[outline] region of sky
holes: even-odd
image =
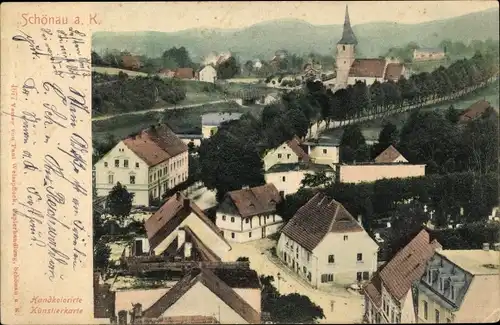
[[[345,5],[348,4],[352,25],[378,21],[385,21],[412,24],[448,18],[493,8],[499,8],[498,2],[494,0],[456,1],[407,1],[335,1],[330,2],[308,1],[258,2],[191,2],[169,3],[99,3],[99,10],[102,20],[101,30],[116,31],[155,31],[170,32],[194,28],[219,28],[228,29],[248,27],[260,22],[285,18],[301,19],[315,25],[343,24]]]

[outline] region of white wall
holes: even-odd
[[[199,80],[205,82],[215,83],[215,81],[217,78],[217,73],[215,69],[211,66],[205,66],[199,73]]]
[[[340,182],[350,183],[371,182],[386,178],[388,179],[393,178],[403,178],[425,176],[425,165],[397,164],[392,165],[390,164],[379,165],[375,164],[369,164],[365,165],[338,165],[340,176]]]
[[[188,164],[188,152],[186,151],[171,158],[158,165],[151,167],[149,171],[149,192],[153,198],[161,198],[162,194],[166,192],[166,191],[187,180],[189,167]]]
[[[348,81],[348,75],[353,62],[355,57],[355,47],[352,45],[348,45],[338,44],[337,47],[336,62],[337,70],[337,74],[336,81],[337,87],[345,87]]]
[[[340,159],[339,158],[339,147],[333,146],[325,146],[318,145],[314,146],[309,146],[309,155],[313,162],[317,164],[327,164],[329,165],[334,164],[338,164]]]
[[[384,78],[382,77],[378,78],[372,77],[349,77],[348,80],[348,85],[353,85],[357,82],[355,81],[360,81],[365,82],[367,86],[373,85],[372,84],[376,81],[378,81],[382,83],[384,82]]]
[[[191,138],[193,139],[187,138],[181,138],[181,139],[187,146],[192,141],[196,147],[199,147],[201,144],[201,139],[197,138]]]
[[[107,196],[111,190],[118,182],[127,187],[128,192],[135,193],[133,203],[135,205],[149,205],[148,186],[148,165],[124,144],[122,140],[118,144],[105,155],[95,165],[96,187],[98,196]],[[131,176],[135,176],[135,184],[130,184]],[[119,167],[115,167],[115,160],[119,161]],[[128,167],[124,167],[124,161],[128,160]],[[110,175],[112,175],[112,183],[110,183]]]
[[[249,324],[245,320],[223,301],[206,287],[202,283],[198,282],[176,302],[163,313],[160,317],[183,316],[212,316],[218,319],[220,314],[220,323],[225,324]]]
[[[204,139],[210,138],[213,134],[214,136],[218,129],[218,128],[219,127],[215,126],[202,125],[202,135]]]
[[[259,288],[233,288],[234,291],[239,295],[251,306],[259,313],[261,313],[261,289]]]
[[[171,288],[159,288],[157,289],[143,289],[121,290],[116,290],[115,305],[115,309],[116,313],[122,310],[126,310],[128,311],[132,309],[132,304],[141,303],[143,311],[147,309],[152,306],[155,302],[167,292]]]
[[[296,193],[300,189],[302,180],[305,177],[306,171],[289,171],[285,172],[264,173],[266,183],[271,185],[271,183],[275,185],[278,191],[283,191],[285,195]],[[283,176],[285,180],[283,182]],[[312,173],[311,171],[307,173]]]
[[[278,147],[270,150],[266,153],[263,159],[264,165],[264,169],[267,170],[274,165],[279,163],[283,164],[284,163],[299,163],[298,157],[289,146],[285,142]]]
[[[278,215],[270,215],[266,216],[262,215],[253,216],[248,218],[242,218],[238,215],[233,215],[226,213],[218,212],[216,214],[216,225],[223,231],[223,235],[225,239],[231,242],[247,242],[263,238],[273,234],[277,232],[283,222],[281,217]],[[234,218],[234,222],[231,222],[232,218]]]
[[[408,161],[404,156],[400,155],[392,162],[397,163],[407,163]]]

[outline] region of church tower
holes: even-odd
[[[345,17],[342,38],[338,41],[337,45],[337,49],[336,64],[337,65],[336,88],[343,88],[347,87],[348,77],[350,68],[353,63],[355,59],[355,48],[358,43],[354,33],[351,27],[348,10],[348,6],[346,4]]]

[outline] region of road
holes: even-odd
[[[232,249],[229,253],[227,260],[233,261],[242,256],[248,257],[250,262],[250,267],[256,271],[259,275],[272,275],[275,279],[273,283],[281,294],[285,294],[298,293],[309,297],[311,301],[320,306],[323,310],[326,319],[319,320],[320,323],[342,323],[346,324],[353,323],[361,323],[364,310],[364,299],[362,295],[355,293],[351,293],[343,288],[332,288],[327,292],[315,289],[298,280],[292,272],[283,266],[271,260],[271,258],[264,252],[276,243],[269,239],[260,239],[260,240],[244,243],[231,243]],[[280,280],[278,285],[277,274],[280,273]]]
[[[131,112],[112,115],[103,116],[99,117],[94,117],[93,116],[92,121],[97,121],[110,119],[118,116],[135,115],[142,115],[151,112],[156,112],[166,110],[180,109],[191,108],[197,107],[205,105],[223,103],[228,101],[226,100],[218,100],[216,101],[210,101],[201,103],[193,104],[180,105],[164,107],[157,108],[146,110]]]

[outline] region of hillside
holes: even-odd
[[[143,54],[152,57],[159,56],[165,50],[174,46],[185,46],[190,52],[194,59],[198,59],[212,51],[223,52],[228,50],[240,56],[243,60],[260,57],[267,59],[271,57],[278,48],[286,49],[294,53],[305,54],[312,51],[323,54],[333,53],[335,44],[341,36],[342,24],[317,26],[301,20],[291,19],[285,19],[260,23],[243,29],[231,30],[216,29],[212,30],[192,29],[171,33],[150,31],[132,32],[97,32],[92,35],[92,46],[95,51],[100,52],[106,49],[128,50],[134,53]],[[417,24],[402,24],[387,22],[381,22],[356,25],[356,17],[351,17],[353,28],[359,41],[359,51],[362,56],[369,57],[383,55],[390,47],[403,46],[412,41],[416,42],[423,47],[431,47],[436,46],[443,40],[461,41],[467,43],[472,40],[499,39],[499,9],[491,9],[484,11],[453,18]]]

